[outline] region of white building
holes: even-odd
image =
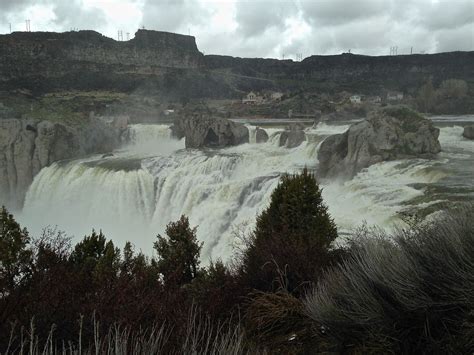
[[[262,102],[264,98],[258,95],[252,91],[252,92],[248,93],[242,100],[242,103],[245,104],[258,104]]]
[[[272,92],[270,96],[271,100],[276,101],[281,101],[282,97],[283,97],[283,93],[279,92]]]
[[[395,92],[388,92],[387,95],[387,100],[390,101],[398,101],[403,100],[404,96],[405,95],[401,92],[393,91]]]
[[[380,96],[372,96],[368,98],[367,101],[373,104],[379,104],[383,101],[382,100]]]
[[[350,98],[350,102],[354,104],[360,104],[362,100],[362,99],[361,95],[352,95]]]

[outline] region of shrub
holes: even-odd
[[[197,277],[199,269],[199,259],[202,243],[198,243],[196,233],[196,228],[191,229],[188,218],[182,215],[179,221],[169,223],[166,228],[166,233],[169,238],[164,238],[158,234],[158,241],[154,242],[154,247],[157,252],[159,258],[157,264],[158,270],[164,276],[165,285],[172,285],[170,284],[182,285],[190,282]]]
[[[27,230],[21,228],[12,215],[3,206],[0,212],[0,299],[10,293],[29,276],[32,259],[32,254],[29,249],[30,239]]]
[[[283,176],[279,184],[272,194],[269,207],[257,217],[257,223],[254,232],[248,240],[245,249],[242,254],[242,261],[241,272],[248,286],[263,291],[269,291],[277,288],[275,282],[281,274],[278,269],[283,269],[287,277],[284,287],[294,293],[304,282],[311,282],[317,279],[321,268],[327,266],[332,257],[330,249],[332,243],[337,236],[336,227],[323,202],[321,192],[314,176],[305,168],[301,174]]]
[[[473,335],[474,283],[474,216],[472,205],[467,208],[455,211],[431,225],[419,225],[407,230],[400,230],[391,238],[380,231],[367,229],[360,231],[357,239],[353,239],[350,257],[340,265],[327,272],[305,301],[306,312],[328,335],[333,345],[358,352],[448,353],[471,353],[474,349]]]

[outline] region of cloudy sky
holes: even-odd
[[[0,33],[9,33],[11,24],[13,31],[25,31],[25,19],[30,19],[31,31],[68,31],[72,29],[92,29],[117,39],[117,31],[122,29],[125,40],[129,32],[131,38],[139,27],[195,35],[199,49],[207,54],[222,54],[245,57],[267,57],[295,59],[298,53],[304,57],[314,54],[336,54],[349,51],[353,53],[373,55],[385,55],[390,53],[390,47],[398,46],[398,54],[415,53],[431,53],[458,50],[474,50],[474,0],[0,0]]]

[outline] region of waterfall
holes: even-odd
[[[266,129],[270,139],[264,144],[245,144],[224,149],[186,150],[183,142],[171,138],[169,127],[162,125],[136,125],[131,127],[131,143],[108,158],[97,157],[54,164],[42,170],[36,177],[28,192],[20,221],[35,233],[47,225],[57,225],[77,239],[90,232],[92,228],[100,229],[121,246],[128,239],[146,253],[151,255],[151,249],[157,234],[163,234],[167,223],[177,220],[183,213],[189,217],[191,225],[198,226],[197,235],[204,244],[202,255],[203,263],[211,257],[227,259],[232,253],[233,232],[239,225],[246,225],[246,230],[251,230],[259,213],[268,206],[271,194],[283,173],[293,173],[305,167],[317,168],[317,151],[321,141],[329,134],[343,132],[348,126],[319,125],[306,131],[308,140],[293,150],[278,146],[280,128]],[[442,128],[440,139],[444,151],[437,160],[412,159],[379,163],[364,170],[350,181],[322,181],[323,197],[340,230],[349,230],[365,221],[385,226],[397,219],[398,213],[414,206],[428,205],[451,197],[450,193],[429,195],[430,187],[451,183],[453,172],[459,177],[467,164],[473,165],[473,143],[462,139],[459,127]],[[452,182],[453,187],[464,184],[474,192],[472,175]]]

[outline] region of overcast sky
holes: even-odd
[[[474,50],[474,0],[212,0],[0,0],[0,33],[9,33],[11,24],[13,31],[25,31],[25,19],[31,19],[31,31],[68,31],[72,29],[92,29],[117,39],[117,31],[122,29],[125,40],[129,32],[131,38],[139,27],[195,35],[199,49],[206,54],[221,54],[245,57],[295,58],[300,52],[304,58],[313,54],[338,54],[349,50],[353,53],[373,55],[385,55],[390,53],[390,47],[398,46],[398,54],[410,53],[412,46],[414,53],[431,53],[458,50]]]

